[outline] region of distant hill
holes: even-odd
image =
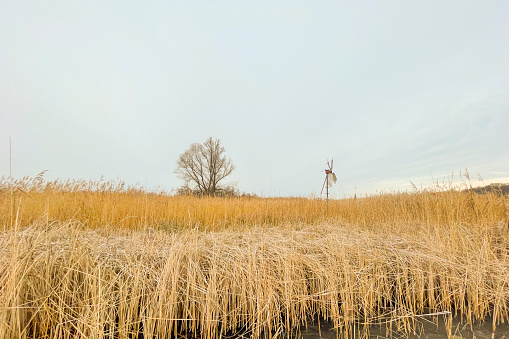
[[[499,195],[509,195],[509,184],[494,183],[489,185],[470,189],[476,193],[480,194],[493,193]]]

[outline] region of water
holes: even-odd
[[[420,338],[433,339],[458,339],[462,338],[481,339],[509,339],[509,324],[498,324],[494,333],[492,330],[492,319],[488,319],[482,323],[475,323],[472,327],[466,323],[459,322],[459,319],[453,319],[452,337],[448,337],[447,331],[443,320],[439,318],[438,325],[425,319],[419,319],[416,333],[406,334],[403,332],[392,331],[392,336],[386,333],[385,325],[381,327],[379,326],[371,326],[369,336],[352,335],[351,338],[358,338],[381,339],[390,338],[394,339],[405,338],[416,339]],[[318,338],[327,339],[337,339],[337,334],[331,323],[321,323],[320,329],[317,324],[310,325],[306,328],[302,328],[299,333],[295,333],[292,338],[312,339]]]

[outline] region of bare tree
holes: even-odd
[[[202,144],[194,143],[183,153],[179,157],[175,172],[179,177],[185,181],[184,188],[205,195],[215,195],[222,192],[225,188],[218,183],[231,174],[235,168],[231,160],[224,156],[225,150],[219,139],[214,139],[210,137]]]

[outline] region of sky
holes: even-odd
[[[456,181],[465,167],[476,181],[479,173],[485,183],[509,181],[509,2],[504,0],[376,1],[92,1],[0,1],[0,175],[8,176],[11,163],[13,177],[34,176],[46,169],[45,179],[113,179],[171,190],[183,185],[175,173],[177,159],[192,143],[203,142],[209,137],[219,138],[237,168],[226,182],[236,184],[240,191],[267,196],[320,196],[327,160],[333,159],[338,182],[330,189],[333,198],[411,189],[411,182],[424,187],[436,181]],[[10,163],[9,136],[12,141],[12,159]]]

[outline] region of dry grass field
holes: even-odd
[[[483,194],[444,185],[413,193],[390,193],[360,198],[325,201],[305,198],[201,198],[149,192],[138,186],[126,187],[122,182],[44,181],[41,176],[11,182],[4,178],[0,182],[0,295],[0,338],[159,338],[182,337],[212,338],[244,336],[259,337],[287,336],[310,323],[330,322],[335,326],[339,337],[369,337],[370,325],[384,326],[389,336],[392,330],[410,335],[419,330],[420,320],[445,320],[450,332],[453,317],[472,325],[489,318],[493,327],[509,321],[509,267],[508,198],[493,192]]]

